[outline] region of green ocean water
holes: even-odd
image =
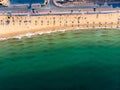
[[[13,39],[2,41],[0,41],[0,90],[120,90],[120,30],[81,30],[83,31],[77,30],[79,31],[75,31],[59,32],[50,34],[42,35],[37,35],[30,37],[24,37],[21,39]]]

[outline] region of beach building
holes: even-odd
[[[39,3],[34,3],[36,4],[32,4],[31,7],[34,8],[41,8],[41,4]]]

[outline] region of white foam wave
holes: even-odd
[[[5,38],[0,38],[0,41],[11,39],[15,38],[16,39],[21,39],[23,37],[28,37],[29,38],[34,35],[38,35],[47,34],[54,33],[60,31],[58,32],[63,32],[67,30],[53,30],[55,31],[51,30],[47,30],[49,31],[41,31],[43,32],[39,31],[41,32],[29,33],[21,35],[14,36]]]
[[[34,35],[40,35],[53,33],[58,32],[64,32],[72,30],[76,30],[89,29],[116,29],[120,30],[120,28],[116,28],[112,27],[113,28],[109,27],[93,27],[95,28],[91,27],[73,27],[75,28],[62,29],[58,30],[54,30],[42,31],[33,33],[29,33],[21,35],[19,35],[11,37],[4,38],[0,38],[0,41],[11,39],[15,38],[16,39],[21,39],[23,37],[28,37],[29,38]]]

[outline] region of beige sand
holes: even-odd
[[[111,14],[82,14],[76,15],[78,14],[70,15],[55,15],[39,16],[10,16],[12,17],[4,16],[0,16],[0,20],[2,20],[2,22],[0,22],[0,38],[5,38],[13,36],[21,35],[29,33],[42,32],[51,31],[49,30],[56,31],[64,29],[77,28],[81,29],[86,28],[84,29],[89,28],[87,29],[92,28],[120,28],[120,13],[113,13]],[[10,21],[10,23],[6,22],[9,21]]]

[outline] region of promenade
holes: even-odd
[[[0,15],[3,16],[8,15],[6,16],[19,15],[17,16],[21,15],[25,16],[29,15],[33,16],[31,15],[45,15],[54,14],[52,15],[57,14],[87,14],[85,13],[90,14],[94,14],[92,13],[96,14],[94,13],[98,14],[111,13],[117,13],[115,12],[119,13],[120,12],[120,8],[113,8],[107,5],[99,6],[92,3],[93,4],[87,3],[87,4],[85,3],[84,5],[80,4],[81,5],[75,6],[73,3],[73,6],[71,6],[67,5],[67,2],[66,5],[58,3],[57,4],[56,0],[45,0],[44,6],[42,7],[40,7],[40,4],[36,4],[36,7],[35,4],[33,8],[32,6],[34,5],[26,4],[14,4],[7,7],[0,7]]]

